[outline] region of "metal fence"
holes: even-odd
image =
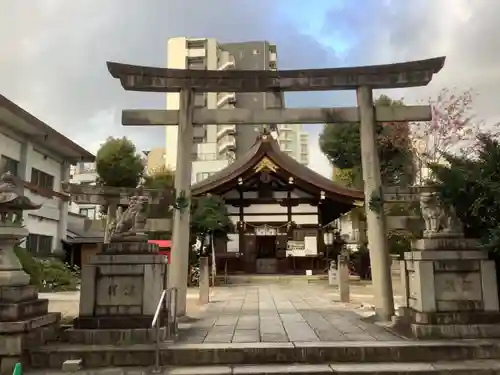
[[[177,314],[178,292],[177,288],[168,288],[163,291],[158,302],[154,317],[153,318],[151,327],[156,330],[155,363],[154,371],[159,373],[160,365],[160,348],[162,340],[161,337],[161,328],[165,326],[166,332],[166,341],[175,341],[178,332],[177,327]]]

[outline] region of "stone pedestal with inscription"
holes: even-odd
[[[404,305],[401,309],[399,319],[406,322],[407,332],[418,338],[475,338],[500,337],[500,318],[495,266],[494,262],[488,259],[487,252],[481,249],[478,242],[470,239],[438,237],[419,239],[412,244],[412,251],[405,253],[404,259],[401,263],[401,274]]]
[[[89,263],[82,268],[82,280],[79,315],[75,320],[73,329],[65,331],[66,339],[73,343],[90,344],[128,344],[152,342],[156,339],[155,332],[151,328],[152,321],[165,284],[167,267],[165,257],[158,253],[158,246],[154,244],[148,244],[146,238],[137,237],[104,245],[103,251],[91,258]],[[161,337],[165,338],[166,330],[162,329]],[[162,320],[167,315],[163,313],[159,315]],[[161,319],[161,327],[166,325]]]

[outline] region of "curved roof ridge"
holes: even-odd
[[[302,177],[306,181],[308,180],[304,177],[310,177],[316,181],[307,181],[313,184],[326,187],[330,186],[329,190],[333,189],[333,192],[343,195],[351,196],[356,199],[364,199],[364,192],[360,190],[347,188],[336,183],[317,172],[307,166],[302,164],[292,157],[280,149],[278,144],[275,141],[271,146],[274,152],[274,156],[279,160],[275,160],[270,154],[270,159],[274,161],[279,165],[283,165],[284,164],[291,169],[297,169],[301,172],[307,175],[305,176],[297,176]]]
[[[328,196],[332,198],[339,195],[353,201],[360,200],[364,200],[364,195],[363,191],[346,188],[337,184],[306,166],[302,164],[281,150],[277,141],[270,135],[269,131],[263,131],[258,137],[256,142],[245,155],[227,166],[227,167],[204,180],[193,185],[192,188],[192,195],[199,195],[208,193],[212,190],[238,177],[246,171],[253,167],[265,156],[269,157],[277,166],[293,175],[297,178],[305,182],[316,186]]]

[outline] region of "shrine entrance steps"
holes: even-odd
[[[410,341],[340,342],[250,343],[210,344],[163,344],[161,348],[161,365],[165,374],[199,375],[206,374],[218,375],[239,374],[395,374],[438,374],[485,375],[500,374],[500,342],[416,342]],[[32,372],[42,374],[57,374],[64,361],[70,359],[81,358],[87,372],[78,372],[97,375],[101,372],[92,369],[108,367],[102,370],[102,375],[125,374],[147,374],[154,363],[154,345],[106,346],[84,347],[61,345],[59,346],[48,346],[31,353],[32,366],[46,370]]]
[[[160,358],[163,373],[172,375],[235,374],[414,374],[500,374],[500,341],[490,340],[420,341],[403,339],[381,326],[365,321],[352,305],[335,302],[335,293],[331,289],[316,285],[291,286],[281,285],[256,286],[215,288],[206,308],[193,313],[191,319],[180,326],[179,339],[174,343],[161,343]],[[66,343],[53,343],[30,352],[31,366],[40,374],[56,374],[66,360],[81,359],[84,369],[97,369],[83,374],[148,374],[155,361],[155,345],[126,343],[115,345],[86,345]]]

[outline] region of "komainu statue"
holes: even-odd
[[[122,239],[128,237],[135,237],[143,235],[147,222],[148,196],[132,196],[130,199],[128,208],[123,212],[120,206],[117,211],[116,220],[113,221],[107,229],[109,234],[108,238],[112,241]]]
[[[0,225],[5,226],[22,226],[22,212],[25,210],[34,210],[39,209],[41,205],[33,203],[28,197],[24,196],[24,186],[22,180],[8,172],[0,175]]]
[[[455,237],[459,236],[463,236],[463,226],[456,214],[455,209],[451,206],[445,205],[440,198],[438,192],[424,192],[420,194],[420,205],[421,211],[425,224],[424,237],[443,236],[451,236]]]

